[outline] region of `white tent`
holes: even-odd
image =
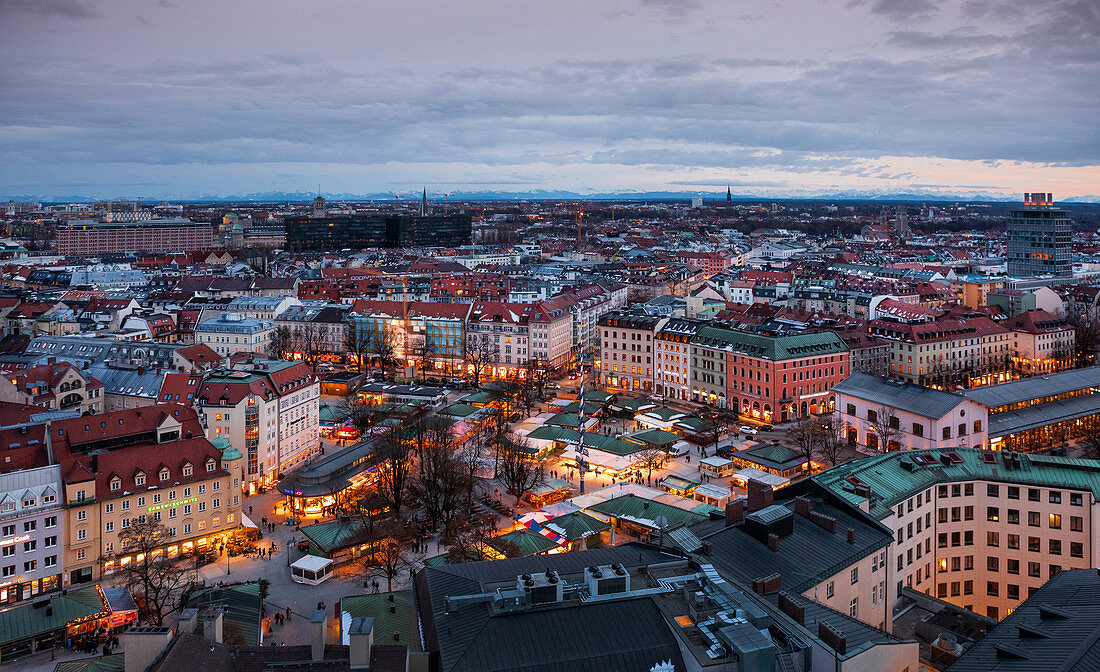
[[[294,582],[317,586],[331,576],[333,560],[317,556],[307,555],[294,562],[291,566],[291,577]]]
[[[731,478],[736,484],[742,487],[747,487],[748,480],[754,480],[765,484],[771,486],[775,489],[782,488],[790,483],[790,479],[765,472],[761,470],[751,468],[747,468],[734,473]]]

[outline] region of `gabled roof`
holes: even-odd
[[[900,380],[881,377],[862,372],[855,372],[847,378],[834,385],[832,389],[835,394],[847,395],[931,419],[939,419],[947,415],[958,406],[966,401],[966,396],[925,387]]]

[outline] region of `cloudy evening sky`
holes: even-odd
[[[0,194],[175,197],[316,189],[334,193],[407,192],[426,184],[431,191],[626,190],[735,191],[784,195],[846,190],[1023,192],[1039,188],[1065,197],[1100,193],[1100,1],[1084,0],[387,0],[0,0]]]

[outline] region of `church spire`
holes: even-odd
[[[732,201],[732,194],[731,187],[729,184],[727,187],[727,192],[726,199],[727,203],[733,202]]]
[[[427,216],[428,212],[428,204],[426,194],[426,186],[422,193],[421,216]]]

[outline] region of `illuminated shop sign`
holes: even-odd
[[[164,503],[152,506],[147,509],[148,512],[152,512],[166,508],[181,505],[193,503],[197,501],[197,496],[182,500],[174,500]]]

